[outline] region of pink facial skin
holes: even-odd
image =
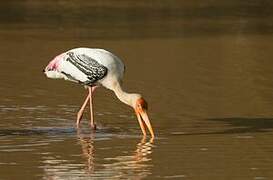
[[[45,71],[53,71],[57,70],[60,63],[60,62],[64,56],[66,54],[62,53],[64,54],[61,54],[57,56],[52,60],[51,60],[47,66],[46,65]]]

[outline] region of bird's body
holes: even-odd
[[[97,84],[102,85],[110,90],[113,82],[116,81],[121,82],[124,72],[125,67],[121,60],[116,56],[110,52],[102,49],[82,48],[76,48],[70,50],[55,57],[53,61],[53,65],[58,66],[58,71],[52,71],[52,78],[63,78],[66,80],[75,81],[81,84],[93,86]]]
[[[78,114],[77,125],[79,125],[82,115],[83,111],[87,104],[90,99],[91,121],[91,125],[94,126],[93,122],[92,99],[92,93],[96,87],[102,86],[115,92],[116,96],[124,103],[134,108],[142,130],[143,134],[146,135],[145,128],[143,122],[146,124],[152,136],[154,136],[153,131],[146,112],[146,108],[147,104],[145,100],[139,94],[131,93],[127,93],[122,89],[121,84],[125,69],[123,62],[116,56],[112,53],[103,49],[85,48],[77,48],[69,50],[55,57],[47,66],[44,71],[47,77],[56,79],[60,78],[81,84],[89,88],[89,93],[85,101]]]

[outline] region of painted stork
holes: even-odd
[[[90,117],[91,119],[90,124],[92,128],[96,128],[94,121],[92,96],[94,92],[97,87],[102,86],[113,91],[116,95],[120,101],[132,107],[135,112],[141,129],[144,136],[146,136],[146,127],[147,127],[152,137],[154,137],[154,132],[147,114],[147,103],[140,94],[132,93],[128,93],[123,90],[121,84],[124,73],[125,67],[122,61],[116,56],[112,53],[103,49],[85,48],[75,48],[61,54],[52,59],[43,71],[48,78],[59,79],[63,79],[78,83],[87,87],[89,92],[86,98],[77,115],[77,119],[76,124],[78,128],[85,108],[89,101],[90,107]]]

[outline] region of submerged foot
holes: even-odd
[[[93,130],[96,130],[97,128],[96,124],[92,124],[94,125],[90,125]]]

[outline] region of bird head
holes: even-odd
[[[145,99],[139,95],[134,98],[132,105],[134,109],[138,120],[142,131],[145,136],[146,134],[146,128],[147,127],[152,137],[154,137],[154,133],[149,118],[147,114],[148,108],[148,104],[146,100],[145,102]],[[146,125],[146,127],[144,126]]]
[[[63,57],[63,54],[57,56],[52,60],[51,60],[47,66],[43,70],[43,71],[48,78],[59,79],[59,78],[63,78],[63,74],[58,71],[59,66],[61,61]]]

